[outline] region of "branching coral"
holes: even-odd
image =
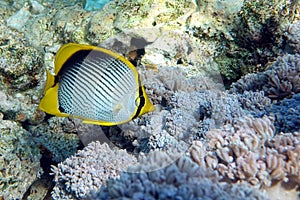
[[[296,182],[300,182],[300,169],[299,171],[300,162],[299,158],[300,154],[299,148],[300,142],[300,134],[296,132],[294,134],[288,133],[284,133],[274,136],[274,126],[272,120],[266,117],[261,118],[245,117],[239,120],[235,125],[229,125],[225,126],[221,129],[210,130],[207,134],[207,140],[201,141],[195,141],[190,150],[190,154],[194,161],[201,166],[205,166],[218,172],[224,179],[230,182],[247,182],[253,185],[270,187],[274,181]]]
[[[152,155],[155,158],[150,161],[144,162],[140,166],[135,168],[135,173],[126,172],[121,174],[119,179],[108,180],[106,186],[102,186],[98,192],[93,194],[88,198],[93,200],[104,199],[174,199],[227,199],[245,199],[249,200],[260,199],[268,199],[266,196],[252,188],[247,187],[247,185],[234,185],[219,182],[219,177],[210,171],[207,171],[193,163],[188,157],[181,157],[174,163],[164,168],[159,167],[161,163],[167,160],[167,163],[170,158],[161,152],[156,152]]]
[[[289,55],[289,54],[282,57],[279,57],[272,67],[272,70],[268,70],[266,73],[268,80],[268,84],[263,86],[262,90],[263,89],[271,99],[282,99],[285,97],[289,97],[294,93],[299,93],[300,91],[300,55]]]
[[[180,68],[169,67],[167,68],[160,68],[157,73],[152,71],[144,71],[145,75],[144,83],[148,94],[157,106],[157,110],[123,125],[118,126],[118,128],[112,128],[109,134],[109,138],[113,140],[124,137],[132,143],[135,153],[140,151],[147,152],[152,149],[168,149],[180,147],[184,149],[190,144],[191,140],[201,138],[209,129],[219,127],[226,123],[233,123],[235,119],[243,115],[251,113],[256,116],[262,116],[270,105],[270,101],[260,93],[253,92],[242,95],[229,94],[225,91],[221,91],[212,84],[204,85],[210,81],[198,78],[187,78]],[[209,91],[204,89],[208,87],[212,90]],[[116,140],[117,144],[121,142]],[[195,87],[187,87],[191,85]]]
[[[67,159],[56,167],[53,166],[52,170],[54,175],[54,180],[56,184],[53,190],[52,194],[52,198],[57,199],[76,199],[86,197],[91,190],[96,191],[107,179],[119,176],[120,171],[125,170],[128,166],[136,163],[135,157],[127,154],[125,150],[114,150],[110,148],[107,144],[101,144],[98,142],[92,142],[86,147],[82,150],[77,152],[76,155]]]

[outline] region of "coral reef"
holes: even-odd
[[[8,18],[6,22],[8,27],[15,29],[20,32],[23,32],[27,21],[28,21],[30,17],[30,13],[26,8],[22,8],[13,15]]]
[[[126,169],[127,167],[136,163],[136,159],[134,156],[130,155],[124,150],[116,150],[112,149],[106,144],[100,144],[100,142],[92,142],[86,147],[82,150],[77,152],[73,157],[71,157],[60,163],[59,163],[57,167],[53,166],[52,172],[53,171],[55,186],[52,192],[52,198],[57,199],[81,199],[87,196],[91,191],[95,191],[103,184],[105,184],[105,181],[110,178],[115,178],[119,176],[120,172]]]
[[[0,23],[1,32],[0,33],[0,42],[1,46],[0,51],[1,58],[0,59],[0,90],[1,88],[0,97],[1,99],[0,112],[4,114],[4,118],[7,119],[22,122],[39,123],[43,118],[43,114],[35,109],[37,105],[41,94],[43,81],[41,77],[44,71],[42,67],[43,65],[43,53],[32,47],[27,45],[27,42],[24,34],[18,32],[7,27],[4,23]]]
[[[178,27],[177,21],[179,21],[181,16],[183,15],[193,8],[192,4],[188,0],[170,1],[151,0],[141,1],[123,1],[125,0],[119,2],[115,2],[114,1],[115,5],[111,4],[111,8],[119,15],[116,17],[115,28],[120,30],[134,28],[138,27],[143,28],[151,28],[155,26],[160,27]]]
[[[8,120],[2,120],[3,115],[0,114],[0,180],[0,197],[6,199],[21,199],[30,186],[34,182],[38,179],[42,172],[40,165],[40,160],[41,156],[38,148],[32,140],[32,134],[25,130],[15,122]]]
[[[286,55],[282,57],[279,57],[272,67],[273,70],[268,70],[267,76],[268,80],[267,84],[263,86],[263,90],[267,92],[265,93],[272,99],[282,99],[285,97],[290,97],[292,94],[300,92],[300,55]]]
[[[46,199],[49,191],[50,190],[53,188],[53,182],[51,177],[44,175],[47,173],[43,172],[45,173],[36,181],[30,186],[30,188],[23,197],[23,199],[32,200],[37,200]]]
[[[11,93],[5,93],[4,91],[0,91],[0,98],[1,102],[0,107],[0,113],[4,114],[4,119],[15,120],[13,121],[24,122],[34,124],[40,123],[44,118],[44,113],[36,109],[39,98],[39,96],[38,91],[34,91],[30,90],[25,92],[17,93],[19,92]],[[2,85],[0,83],[0,89]]]
[[[38,190],[43,177],[30,188],[41,172],[41,166],[50,167],[51,160],[43,161],[44,157],[50,156],[56,162],[62,161],[53,171],[56,185],[52,193],[53,199],[77,199],[86,197],[92,188],[96,199],[114,195],[121,198],[125,190],[136,199],[145,194],[151,198],[162,197],[195,198],[188,195],[218,195],[231,199],[231,194],[237,194],[235,199],[267,199],[246,186],[237,185],[236,182],[246,182],[253,185],[269,187],[277,182],[299,184],[299,75],[300,71],[299,42],[299,2],[294,0],[287,1],[279,0],[263,1],[246,0],[228,1],[210,0],[174,0],[121,0],[108,2],[101,10],[86,11],[82,0],[17,0],[19,1],[0,1],[0,124],[1,158],[6,166],[1,168],[0,199],[33,198],[44,195],[50,186]],[[43,92],[42,88],[45,83],[44,73],[46,68],[53,72],[53,60],[59,47],[68,42],[91,44],[111,49],[125,56],[135,64],[140,73],[148,94],[156,105],[156,111],[118,127],[102,128],[98,126],[82,124],[80,120],[52,117],[36,109]],[[112,150],[106,145],[90,142],[94,140],[107,141],[108,139],[121,148],[133,153],[177,150],[180,156],[185,154],[190,144],[193,144],[190,154],[197,164],[217,171],[225,183],[220,183],[220,178],[200,168],[184,157],[172,164],[175,158],[169,159],[158,156],[157,160],[168,160],[171,165],[158,171],[148,172],[163,166],[147,165],[156,159],[147,160],[139,167],[149,171],[138,174],[123,173],[119,179],[106,181],[110,178],[119,177],[119,173],[137,160],[123,150]],[[247,75],[232,85],[230,92],[224,91],[223,77],[227,84],[237,80],[241,75]],[[86,148],[71,157],[81,146],[79,137]],[[273,121],[263,114],[274,116],[276,131],[275,137]],[[100,186],[103,193],[95,192]],[[249,114],[257,118],[250,117],[240,118]],[[91,1],[86,0],[86,10]],[[148,184],[145,188],[142,183]]]
[[[164,168],[159,167],[164,162],[168,162],[170,158],[161,152],[154,152],[151,161],[147,160],[134,169],[135,173],[123,172],[118,179],[114,179],[108,180],[106,186],[102,186],[98,192],[91,195],[88,199],[92,199],[96,200],[101,199],[153,199],[226,199],[268,199],[265,195],[246,185],[234,185],[219,182],[219,178],[214,173],[201,168],[191,161],[190,158],[184,156],[180,158],[174,163]]]
[[[300,179],[299,163],[299,145],[300,138],[299,132],[291,133],[282,133],[274,136],[274,128],[273,121],[267,117],[259,118],[249,117],[240,118],[235,125],[226,125],[220,129],[215,129],[208,131],[204,140],[195,141],[190,150],[190,154],[194,161],[201,166],[216,170],[227,182],[246,182],[258,187],[270,187],[274,182],[279,181],[299,183]]]
[[[59,10],[53,15],[51,20],[55,22],[55,26],[51,26],[54,30],[49,29],[51,33],[58,37],[60,41],[64,41],[64,43],[70,42],[81,43],[87,43],[86,36],[86,29],[88,25],[90,19],[91,13],[85,12],[83,8],[75,4],[74,6],[67,7],[63,7]]]
[[[231,86],[231,91],[235,93],[242,93],[245,91],[256,91],[263,90],[267,96],[272,99],[282,99],[286,97],[291,97],[295,93],[300,93],[300,56],[296,54],[295,55],[291,54],[286,54],[277,58],[275,63],[268,70],[264,72],[260,72],[256,74],[249,74],[243,77],[238,81]]]
[[[234,27],[235,22],[238,14],[242,8],[243,4],[243,0],[233,1],[232,0],[226,1],[208,0],[210,1],[195,0],[197,8],[197,12],[192,13],[189,21],[187,21],[188,29],[193,32],[194,36],[202,38],[215,38],[219,39],[224,36],[226,39],[232,40],[231,32]]]
[[[74,134],[62,133],[52,133],[46,132],[39,135],[35,135],[35,136],[34,140],[37,144],[42,146],[51,152],[53,156],[52,160],[56,162],[61,162],[65,160],[67,158],[76,153],[79,143],[79,141],[78,136]]]
[[[45,64],[48,69],[53,70],[51,62],[58,47],[63,43],[69,42],[84,43],[99,45],[105,40],[120,33],[128,34],[133,38],[145,38],[147,42],[153,42],[157,39],[155,45],[146,49],[146,60],[156,61],[151,59],[151,55],[160,55],[162,50],[157,49],[163,47],[163,54],[166,55],[173,65],[178,61],[189,63],[200,63],[193,67],[203,70],[205,68],[211,72],[217,71],[211,67],[216,64],[210,62],[208,55],[214,54],[216,50],[214,42],[205,42],[199,43],[196,38],[169,29],[168,27],[176,27],[180,26],[184,27],[185,20],[195,8],[189,1],[184,0],[175,2],[154,0],[146,3],[133,1],[110,2],[99,12],[86,12],[83,8],[76,4],[66,6],[65,2],[56,2],[55,8],[45,2],[38,4],[43,7],[38,15],[35,9],[37,3],[30,2],[22,7],[15,8],[17,10],[28,13],[29,17],[26,21],[25,25],[19,31],[23,32],[26,38],[28,43],[38,49],[45,51]],[[178,45],[173,46],[174,42],[170,44],[168,43],[173,39],[179,41]],[[10,27],[21,25],[17,23],[9,23]],[[118,38],[123,42],[129,39]],[[16,13],[10,17],[15,18]],[[134,13],[131,8],[135,8]],[[201,68],[200,65],[206,65]],[[161,43],[165,45],[158,45]]]
[[[268,1],[255,1],[251,0],[239,1],[201,1],[197,1],[198,12],[191,14],[190,21],[187,23],[190,34],[201,39],[214,40],[218,51],[213,57],[219,67],[220,73],[224,77],[226,82],[232,82],[242,76],[247,74],[265,70],[268,66],[268,63],[274,61],[283,51],[283,45],[288,53],[297,51],[297,26],[299,19],[299,1],[293,1],[276,0]],[[294,26],[289,24],[294,22]]]
[[[239,20],[238,15],[241,10],[243,6],[243,1],[240,0],[236,1],[218,1],[214,0],[206,1],[197,0],[196,2],[197,8],[196,12],[191,13],[191,15],[188,19],[186,23],[188,27],[187,28],[188,33],[192,36],[200,39],[201,42],[208,41],[217,49],[213,54],[209,55],[214,62],[217,67],[217,69],[220,73],[225,79],[225,80],[236,79],[241,75],[241,68],[243,61],[239,58],[247,56],[248,52],[246,51],[236,51],[239,47],[236,45],[234,40],[235,32],[234,30]]]
[[[110,143],[110,142],[104,133],[101,126],[90,124],[84,124],[81,119],[73,118],[65,118],[62,124],[64,132],[71,133],[75,134],[76,133],[79,138],[81,143],[85,146],[87,146],[90,142],[95,141],[100,141],[101,143],[106,142],[106,143]]]
[[[255,116],[262,116],[271,108],[270,99],[264,96],[262,92],[245,92],[243,95],[229,94],[225,91],[219,90],[218,85],[205,78],[187,78],[185,73],[179,68],[171,67],[160,67],[157,72],[149,70],[142,71],[143,81],[149,96],[157,107],[156,111],[123,125],[119,125],[117,129],[113,127],[107,135],[114,143],[124,143],[124,137],[127,138],[127,144],[133,145],[130,150],[137,152],[147,152],[153,149],[159,149],[163,150],[175,148],[181,148],[184,152],[192,140],[202,138],[209,129],[222,127],[224,123],[229,123],[233,124],[237,118],[247,114],[251,114]],[[124,146],[116,144],[122,148],[127,148]]]

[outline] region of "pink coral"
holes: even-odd
[[[300,137],[299,133],[283,133],[274,136],[274,129],[273,120],[267,117],[259,118],[249,117],[239,118],[237,123],[233,125],[225,125],[220,129],[210,130],[207,134],[206,140],[194,142],[190,150],[190,154],[194,161],[200,165],[218,171],[221,176],[226,180],[230,182],[248,182],[253,185],[260,186],[265,186],[269,187],[275,181],[289,181],[299,183],[300,179]]]

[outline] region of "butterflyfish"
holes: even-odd
[[[149,99],[141,82],[138,72],[134,65],[124,57],[110,50],[104,48],[80,44],[68,43],[60,48],[56,55],[54,65],[54,76],[47,69],[47,79],[44,91],[44,95],[39,104],[40,109],[49,114],[64,117],[71,117],[80,118],[86,123],[108,126],[116,125],[125,123],[148,112],[154,111],[155,108]]]

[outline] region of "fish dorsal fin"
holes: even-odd
[[[99,47],[91,46],[92,45],[77,44],[73,43],[70,43],[63,45],[59,50],[56,55],[55,62],[55,75],[57,75],[66,61],[73,55],[77,52],[83,50],[88,50],[92,51],[93,50],[102,52],[107,54],[123,62],[132,70],[137,72],[137,71],[134,65],[124,57],[110,50]]]
[[[71,43],[67,43],[69,44],[66,44],[60,48],[56,55],[55,62],[55,74],[56,76],[61,69],[61,68],[68,59],[77,52],[81,50],[92,50],[96,48],[94,46]]]

